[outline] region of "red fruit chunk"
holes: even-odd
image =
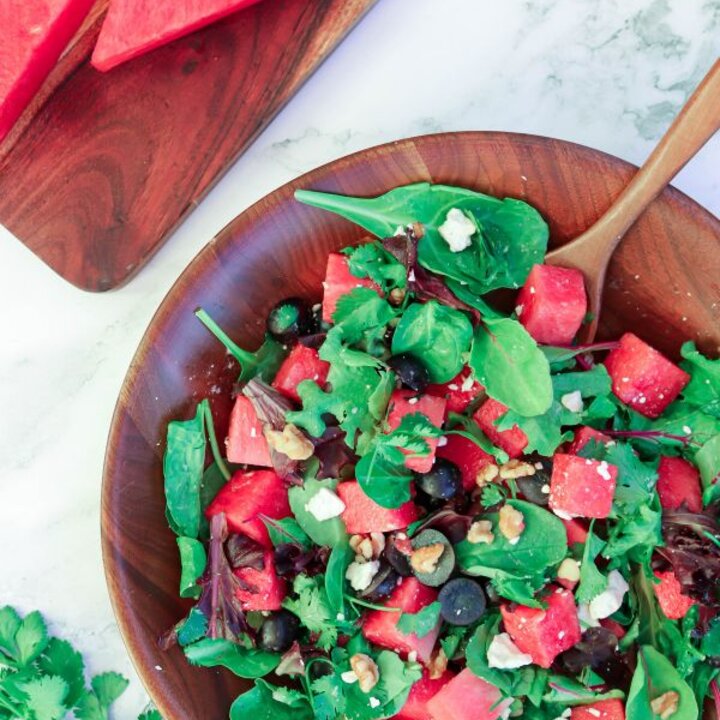
[[[273,387],[290,399],[299,402],[300,398],[297,392],[297,387],[303,380],[312,380],[322,387],[326,382],[330,364],[320,359],[317,349],[307,347],[298,343],[283,362],[278,371],[272,383]]]
[[[556,453],[553,459],[553,469],[551,478],[549,502],[550,508],[561,517],[570,518],[577,516],[592,518],[604,518],[609,515],[615,490],[618,471],[617,467],[604,461],[598,461],[561,453]]]
[[[563,588],[556,588],[543,598],[548,605],[547,609],[535,608],[513,604],[505,604],[500,607],[506,631],[521,651],[530,655],[534,663],[548,669],[557,655],[579,642],[581,634],[573,593]]]
[[[570,720],[625,720],[625,712],[623,702],[618,699],[611,699],[594,702],[596,703],[574,707],[571,712]]]
[[[325,280],[323,283],[324,291],[322,309],[322,319],[326,322],[332,322],[332,316],[337,306],[338,299],[342,296],[349,293],[357,287],[373,288],[380,293],[380,288],[370,278],[359,278],[351,274],[346,256],[336,253],[330,253],[328,257]]]
[[[0,142],[8,134],[17,120],[38,91],[94,3],[94,0],[20,0],[16,2],[0,2],[0,27],[2,31],[2,42],[0,46]]]
[[[91,60],[94,67],[104,72],[120,64],[212,23],[253,3],[258,0],[173,0],[169,2],[159,2],[155,0],[112,0]]]
[[[657,418],[688,383],[690,376],[656,350],[632,333],[626,333],[621,337],[619,347],[611,351],[604,362],[612,381],[612,388],[615,395],[632,408],[646,417]]]
[[[691,607],[697,603],[690,597],[682,593],[682,588],[673,571],[670,570],[661,572],[655,572],[655,577],[659,579],[661,583],[652,585],[663,613],[671,620],[677,620],[683,618]]]
[[[390,401],[390,409],[387,421],[390,430],[396,429],[406,415],[420,413],[426,416],[432,424],[439,428],[442,427],[445,417],[446,399],[427,395],[419,395],[411,390],[395,390],[392,394]],[[406,467],[420,473],[428,472],[432,467],[439,438],[425,438],[431,450],[430,455],[408,458],[405,463]]]
[[[572,455],[577,455],[581,449],[587,445],[591,440],[597,443],[607,443],[612,439],[600,431],[587,426],[583,426],[575,431],[573,440],[568,444],[565,453]]]
[[[576,543],[584,544],[586,542],[588,535],[588,526],[581,520],[573,518],[571,519],[561,519],[566,530],[568,547],[569,547]]]
[[[235,570],[234,573],[242,585],[241,589],[236,590],[236,596],[241,602],[242,609],[246,611],[271,611],[281,609],[283,600],[287,593],[286,582],[276,574],[273,552],[269,550],[264,553],[264,568],[260,570],[248,567]]]
[[[426,663],[430,660],[440,629],[440,623],[426,635],[419,639],[415,634],[406,635],[396,627],[402,613],[416,613],[426,606],[437,600],[438,590],[422,585],[415,577],[408,577],[403,579],[383,604],[387,607],[398,608],[399,612],[392,612],[376,610],[370,611],[365,616],[362,627],[362,634],[369,641],[379,646],[397,651],[405,658],[410,652],[416,652],[419,661]]]
[[[543,265],[535,265],[530,272],[525,284],[518,294],[516,305],[516,310],[519,319],[530,335],[539,343],[554,345],[563,345],[571,343],[582,323],[587,311],[587,301],[582,273],[575,269]]]
[[[504,716],[512,700],[508,698],[501,701],[501,693],[495,686],[473,674],[471,670],[465,669],[441,689],[428,703],[428,709],[433,720],[496,720]]]
[[[469,492],[477,487],[476,478],[479,471],[487,465],[495,462],[493,456],[487,453],[474,442],[464,437],[456,435],[448,435],[446,444],[437,446],[437,456],[449,460],[458,466],[462,474],[464,490]]]
[[[430,679],[427,671],[425,669],[421,678],[413,685],[407,700],[400,713],[395,716],[395,720],[434,720],[427,706],[428,701],[455,676],[453,672],[447,671],[439,678],[435,679]]]
[[[619,639],[623,638],[627,632],[624,627],[614,620],[610,618],[604,618],[599,621],[601,626],[606,629],[609,630]]]
[[[229,462],[268,467],[273,467],[268,446],[263,433],[263,429],[251,401],[243,395],[239,395],[236,399],[231,415],[226,446],[227,458]]]
[[[663,456],[660,461],[658,468],[658,479],[656,487],[663,508],[671,510],[678,510],[683,504],[692,512],[699,513],[702,509],[702,493],[698,469],[692,464],[682,458]]]
[[[447,412],[453,412],[462,413],[484,388],[476,379],[469,380],[472,373],[469,367],[465,367],[457,376],[448,382],[443,384],[432,384],[427,387],[427,393],[434,396],[446,398],[447,403]]]
[[[346,507],[342,514],[342,518],[349,534],[360,534],[374,532],[386,532],[404,529],[418,518],[418,509],[411,500],[394,509],[384,508],[367,496],[356,481],[347,481],[338,485],[336,491]]]
[[[228,527],[232,532],[244,534],[256,541],[270,547],[270,541],[266,526],[259,516],[263,515],[273,519],[281,519],[291,515],[287,488],[282,480],[275,472],[269,470],[237,471],[221,489],[205,511],[208,518],[221,512],[225,513]]]
[[[508,411],[507,406],[489,397],[475,413],[473,417],[485,434],[494,444],[502,449],[512,458],[517,458],[521,456],[524,449],[528,443],[528,439],[524,432],[517,426],[502,431],[498,430],[494,422]]]

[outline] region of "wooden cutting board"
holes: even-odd
[[[267,0],[104,74],[89,66],[89,57],[106,2],[101,0],[35,101],[0,148],[0,222],[61,276],[82,289],[101,292],[121,285],[140,269],[192,209],[377,0]]]

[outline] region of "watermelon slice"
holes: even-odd
[[[360,534],[374,532],[386,532],[404,529],[418,518],[418,509],[411,500],[397,508],[388,509],[381,506],[368,497],[356,481],[347,481],[338,485],[336,491],[346,506],[341,516],[349,534]]]
[[[380,287],[369,279],[356,277],[350,271],[346,256],[338,253],[330,253],[328,257],[325,279],[323,283],[324,291],[322,309],[322,319],[326,322],[330,323],[340,297],[350,292],[357,287],[373,288],[380,293]]]
[[[672,570],[660,572],[655,572],[655,577],[660,581],[659,584],[652,585],[663,613],[671,620],[677,620],[683,618],[691,607],[697,602],[692,598],[682,593],[682,587],[676,577]]]
[[[584,545],[587,539],[589,533],[587,524],[580,519],[574,518],[569,519],[561,519],[566,531],[567,537],[567,543],[569,547],[576,543],[580,543]]]
[[[270,540],[265,524],[259,516],[264,515],[273,519],[281,519],[291,515],[287,488],[282,480],[275,472],[268,470],[247,471],[237,471],[221,489],[205,511],[208,518],[221,512],[225,513],[229,530],[233,532],[244,534],[270,548]]]
[[[494,457],[486,452],[474,442],[464,437],[457,435],[447,435],[445,445],[439,445],[437,449],[437,456],[449,460],[458,466],[462,474],[464,490],[468,492],[474,490],[477,486],[476,478],[480,470],[486,466],[495,462]]]
[[[625,720],[625,712],[623,702],[618,699],[610,699],[595,702],[591,704],[574,707],[571,712],[570,720]]]
[[[443,384],[432,384],[427,387],[427,393],[434,396],[446,398],[447,404],[446,408],[448,412],[452,412],[463,413],[468,406],[484,389],[481,383],[472,377],[472,372],[469,367],[465,367],[457,376],[448,382]]]
[[[471,670],[466,668],[442,688],[427,704],[432,720],[495,720],[506,717],[512,699],[508,698],[501,701],[501,693],[495,686],[473,674]]]
[[[555,514],[564,519],[570,519],[578,516],[590,518],[606,518],[610,513],[617,480],[618,468],[604,461],[598,461],[562,453],[556,453],[553,459],[553,468],[550,486],[549,506]]]
[[[558,655],[581,640],[581,631],[577,615],[577,610],[572,591],[557,587],[543,598],[548,607],[543,609],[514,604],[502,604],[501,611],[505,628],[519,649],[523,652],[531,655],[534,663],[548,669]]]
[[[192,32],[253,4],[259,0],[174,0],[167,2],[156,0],[112,0],[91,59],[92,65],[99,70],[107,71],[125,62]]]
[[[240,601],[242,609],[246,611],[272,611],[281,609],[283,600],[288,592],[285,581],[276,574],[273,551],[269,550],[264,553],[264,568],[260,570],[249,567],[237,569],[233,572],[240,582],[241,588],[236,590],[236,596]]]
[[[535,265],[529,274],[525,284],[518,294],[516,305],[516,312],[520,321],[532,337],[539,343],[554,345],[563,345],[570,344],[579,330],[587,311],[587,300],[582,273],[575,269],[543,265]]]
[[[2,42],[0,46],[0,142],[8,134],[19,117],[35,95],[90,10],[95,0],[22,0],[15,2],[0,2],[0,27],[2,31]]]
[[[426,663],[430,660],[440,629],[440,624],[420,639],[414,634],[406,635],[396,628],[402,612],[374,610],[367,613],[362,626],[362,634],[369,641],[379,646],[394,650],[405,657],[412,652],[416,652],[419,661]],[[437,600],[438,591],[422,584],[414,577],[408,577],[403,579],[383,604],[387,607],[397,608],[404,613],[416,613],[426,606]]]
[[[330,366],[327,362],[321,360],[316,349],[307,347],[298,343],[283,362],[278,371],[271,385],[287,397],[299,403],[300,398],[297,392],[297,385],[304,380],[312,380],[322,387],[325,383]]]
[[[611,441],[611,438],[600,431],[588,426],[583,426],[575,431],[573,440],[568,445],[566,449],[567,454],[575,455],[592,440],[593,441],[604,444]]]
[[[618,639],[622,639],[627,633],[626,629],[622,625],[616,621],[610,618],[604,618],[599,620],[601,626],[606,629],[611,631]]]
[[[659,416],[689,382],[690,376],[656,350],[632,333],[626,333],[621,337],[619,347],[611,351],[605,360],[605,365],[612,380],[612,388],[615,395],[632,408],[646,417],[655,418]]]
[[[512,458],[517,458],[521,456],[524,449],[528,443],[528,439],[524,432],[517,426],[501,431],[497,429],[494,423],[508,411],[508,407],[496,400],[488,398],[475,413],[473,417],[485,434],[496,446],[501,448]]]
[[[663,508],[677,511],[683,504],[692,512],[697,513],[702,511],[702,492],[698,470],[694,465],[680,457],[662,456],[658,468],[658,479],[656,487]]]
[[[230,417],[228,436],[226,440],[226,454],[229,462],[267,467],[272,467],[272,462],[268,445],[263,433],[263,427],[250,400],[243,395],[238,395]]]
[[[429,675],[427,670],[423,670],[422,678],[413,685],[407,700],[400,713],[395,716],[396,720],[434,720],[427,706],[428,701],[433,697],[455,676],[453,672],[447,671],[440,677],[436,679],[430,679]]]

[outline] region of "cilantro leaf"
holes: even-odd
[[[31,717],[35,720],[59,720],[66,716],[67,710],[65,701],[68,694],[68,685],[60,676],[44,676],[35,678],[27,682],[22,683],[21,687],[27,697],[26,705],[28,710],[32,713]]]
[[[109,716],[108,711],[110,706],[122,693],[128,685],[128,681],[117,673],[108,672],[94,677],[91,681],[92,692],[88,692],[80,698],[75,713],[78,720],[108,720]]]
[[[287,693],[280,692],[281,689],[262,680],[258,679],[252,689],[238,696],[231,706],[229,716],[230,720],[246,720],[250,718],[254,720],[313,720],[313,712],[305,696],[291,698]]]
[[[0,608],[0,654],[11,660],[16,660],[18,653],[18,649],[15,640],[15,636],[22,623],[21,618],[13,608],[9,606]]]
[[[682,394],[685,401],[706,413],[720,419],[720,359],[710,360],[697,350],[694,342],[685,342],[681,349],[681,354],[684,359],[680,366],[691,375],[690,381],[684,389]]]
[[[407,281],[407,272],[405,266],[400,262],[378,242],[371,242],[343,251],[347,254],[349,271],[358,278],[369,278],[383,289],[386,294],[393,288],[405,288]]]
[[[439,621],[440,617],[441,604],[437,601],[431,603],[415,613],[402,613],[397,624],[397,628],[404,634],[408,635],[413,634],[420,638],[424,637],[436,627]]]
[[[594,520],[590,528],[584,547],[580,569],[580,580],[575,595],[577,603],[588,603],[607,588],[607,579],[598,569],[595,563],[595,559],[605,546],[605,542],[592,532]]]
[[[146,710],[140,715],[138,716],[138,720],[164,720],[157,709],[152,708]]]
[[[335,618],[329,604],[322,576],[312,578],[302,574],[296,577],[293,586],[294,593],[299,597],[295,598],[286,598],[283,603],[283,607],[297,615],[304,626],[312,633],[318,634],[316,645],[323,651],[333,647],[337,639],[338,632],[334,622]]]
[[[491,483],[483,487],[481,497],[481,505],[486,508],[492,507],[504,501],[506,497],[506,492],[502,486],[496,483]]]
[[[313,694],[312,702],[315,718],[315,720],[333,720],[343,716],[346,706],[346,701],[344,689],[345,685],[337,672],[323,676],[314,681],[311,686]]]
[[[39,612],[35,611],[28,614],[22,621],[15,634],[15,644],[17,648],[17,654],[16,658],[18,663],[21,667],[25,667],[37,659],[43,651],[47,645],[49,640],[46,627],[42,617]]]
[[[51,638],[44,652],[38,660],[38,666],[42,673],[49,676],[59,676],[66,682],[68,689],[66,700],[68,706],[73,706],[85,690],[84,663],[81,654],[73,648],[69,642],[56,638]]]

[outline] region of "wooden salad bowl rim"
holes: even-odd
[[[165,521],[161,470],[165,427],[169,419],[189,417],[195,401],[210,395],[219,433],[226,429],[230,392],[238,369],[193,316],[194,307],[202,304],[239,344],[254,348],[260,343],[266,311],[279,299],[296,294],[318,301],[327,252],[361,240],[365,233],[342,219],[295,202],[292,195],[299,187],[372,197],[396,186],[421,181],[463,185],[495,195],[525,199],[541,211],[550,225],[551,246],[573,239],[603,213],[637,168],[606,153],[557,139],[501,132],[455,132],[420,136],[376,146],[330,162],[287,183],[249,207],[212,239],[179,277],[155,313],[133,359],[120,392],[109,435],[103,476],[101,533],[105,573],[114,612],[131,659],[154,702],[166,720],[225,717],[231,700],[248,684],[224,670],[191,668],[178,648],[163,653],[156,640],[186,613],[192,601],[178,599],[179,564],[174,538]],[[720,221],[688,197],[670,187],[654,202],[629,233],[609,268],[600,337],[612,337],[630,329],[674,357],[682,340],[694,339],[702,350],[717,356],[720,336]]]

